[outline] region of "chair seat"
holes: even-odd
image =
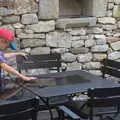
[[[86,119],[88,118],[88,114],[86,113],[88,113],[88,109],[87,109],[84,111],[80,111],[81,107],[86,103],[82,101],[69,101],[66,106],[77,114]]]
[[[87,119],[90,111],[90,109],[87,105],[87,102],[81,101],[69,101],[71,102],[67,103],[67,107],[73,111],[77,114],[86,119]],[[114,106],[112,107],[105,107],[101,108],[100,106],[100,108],[98,107],[94,108],[94,115],[99,116],[100,114],[98,113],[103,113],[109,111],[116,111],[116,107]]]

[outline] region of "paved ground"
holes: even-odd
[[[41,111],[43,112],[39,112],[38,116],[38,120],[50,120],[49,112],[47,111]],[[104,118],[104,120],[120,120],[120,114],[116,116],[117,117],[112,116],[113,119],[107,118],[109,117]],[[57,114],[54,110],[53,112],[55,117],[57,117]],[[94,118],[94,120],[101,120],[98,118]],[[81,117],[81,120],[89,120],[87,119],[82,119]]]

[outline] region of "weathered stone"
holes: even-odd
[[[80,36],[80,39],[83,40],[87,40],[88,38],[88,36],[86,35],[84,36]]]
[[[67,71],[80,70],[82,69],[82,64],[80,63],[74,62],[72,63],[68,63],[67,67]]]
[[[117,32],[112,36],[120,38],[118,37],[120,37],[120,33],[118,32]]]
[[[70,34],[62,32],[52,32],[46,35],[46,45],[50,47],[57,47],[70,48],[71,46],[72,36]]]
[[[93,39],[88,39],[90,40],[86,40],[85,43],[85,47],[91,47],[95,45],[95,40]]]
[[[104,34],[109,37],[113,36],[113,32],[111,31],[104,31]]]
[[[70,51],[74,54],[81,54],[86,53],[90,50],[87,48],[82,47],[78,48],[71,48]]]
[[[62,70],[66,70],[67,68],[67,63],[62,62],[61,64],[61,68]]]
[[[101,76],[102,74],[103,73],[99,70],[89,70],[90,73],[97,76]]]
[[[3,18],[2,22],[7,24],[10,23],[16,23],[20,22],[20,17],[19,16],[11,15],[13,16],[9,16],[3,17]]]
[[[73,30],[69,33],[72,35],[86,35],[86,30],[84,29],[79,29],[77,30]]]
[[[93,16],[100,17],[105,16],[106,12],[107,5],[106,2],[107,4],[106,0],[98,0],[100,1],[96,0],[91,0],[87,1],[89,0],[85,0],[81,2],[83,2],[83,10],[84,10],[83,14],[87,16]]]
[[[104,39],[97,39],[96,41],[96,45],[102,45],[106,44],[106,39],[102,38]]]
[[[74,48],[78,48],[84,46],[84,40],[80,40],[76,41],[73,41],[72,44],[73,49]]]
[[[113,2],[109,2],[108,5],[108,10],[109,10],[113,9],[114,5],[114,3]]]
[[[87,40],[88,38],[88,36],[72,36],[72,41],[81,40]]]
[[[59,17],[59,0],[40,0],[39,3],[39,10],[38,14],[40,19],[55,19]]]
[[[36,0],[36,2],[39,2],[41,0]]]
[[[44,39],[45,38],[45,34],[30,34],[20,33],[22,34],[18,34],[17,37],[19,38],[26,39],[30,38],[34,38],[38,39],[39,38],[43,38]]]
[[[99,33],[103,33],[103,29],[98,27],[94,27],[93,29],[91,28],[87,30],[87,33],[91,34],[89,33],[95,33],[95,34]]]
[[[22,14],[22,19],[21,20],[22,24],[33,24],[38,23],[38,18],[36,14],[24,14],[23,16]]]
[[[114,0],[115,4],[120,4],[120,1],[118,0]]]
[[[120,17],[120,5],[115,5],[113,11],[113,17]]]
[[[24,33],[30,34],[34,34],[33,30],[25,29],[24,28]]]
[[[102,52],[106,52],[108,49],[108,45],[107,44],[105,45],[97,45],[93,47],[92,47],[91,51],[94,52],[98,52],[98,53]]]
[[[26,48],[23,50],[27,53],[30,53],[31,49],[32,48]]]
[[[94,53],[93,56],[93,60],[96,61],[101,61],[106,58],[107,58],[107,54],[101,53]]]
[[[107,24],[115,24],[116,22],[115,18],[109,17],[105,17],[101,18],[98,18],[98,23]]]
[[[103,29],[105,30],[109,30],[110,31],[116,29],[118,27],[115,25],[103,25]]]
[[[82,26],[90,25],[91,26],[95,26],[96,24],[97,19],[94,17],[89,17],[91,18],[87,17],[89,18],[70,18],[58,19],[56,22],[56,27],[61,29],[70,28],[74,27],[73,28],[75,27],[78,28]]]
[[[32,56],[33,55],[42,54],[50,54],[50,48],[48,47],[35,47],[37,48],[33,48],[31,51]]]
[[[109,2],[114,2],[114,0],[106,0]]]
[[[78,62],[82,63],[89,62],[92,60],[92,53],[87,53],[85,54],[81,54],[77,55],[77,58]]]
[[[120,38],[112,37],[106,37],[107,44],[108,42],[109,44],[115,42],[119,41],[120,39]]]
[[[115,60],[116,59],[120,59],[120,52],[113,52],[108,54],[108,59]]]
[[[108,10],[106,16],[108,17],[112,17],[113,15],[113,11],[112,10]]]
[[[116,41],[118,42],[111,43],[111,48],[112,46],[113,50],[120,50],[120,41]]]
[[[12,13],[12,11],[7,9],[8,8],[2,7],[0,7],[0,16],[5,16],[13,14]]]
[[[64,55],[63,53],[61,57],[62,61],[67,62],[74,62],[76,60],[76,56],[71,53],[64,53]]]
[[[69,49],[63,48],[54,48],[56,49],[52,49],[51,52],[54,53],[61,53],[61,54],[69,51],[67,50]]]
[[[37,24],[29,25],[25,28],[31,30],[32,30],[37,33],[44,32],[49,32],[54,30],[55,28],[55,21],[51,20],[52,21],[41,21]]]
[[[97,39],[105,39],[105,35],[95,35],[94,38]]]
[[[72,36],[72,41],[80,40],[81,37],[79,36]]]
[[[15,33],[16,31],[16,35],[18,35],[22,33],[23,33],[23,29],[16,29]]]
[[[88,62],[90,63],[85,63],[83,67],[84,69],[91,70],[93,69],[94,70],[102,68],[101,67],[101,66],[100,62]]]
[[[0,15],[0,20],[2,20],[2,17]]]
[[[19,14],[32,13],[38,12],[38,7],[35,1],[33,0],[14,0],[14,14]]]
[[[45,44],[45,40],[39,39],[23,39],[21,43],[21,47],[24,48],[29,47],[33,47],[44,46]]]
[[[20,23],[16,23],[12,25],[14,26],[13,27],[17,29],[24,28],[25,26]]]

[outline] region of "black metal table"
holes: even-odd
[[[32,84],[31,86],[27,85],[27,84],[24,86],[25,88],[26,89],[42,99],[48,108],[51,116],[51,120],[53,118],[52,111],[51,113],[49,99],[53,97],[67,96],[76,93],[80,93],[85,92],[90,88],[100,88],[115,87],[119,87],[120,85],[120,84],[116,83],[115,83],[112,81],[105,79],[101,77],[96,76],[85,71],[79,70],[75,71],[70,71],[55,73],[45,74],[37,76],[38,78],[38,79],[35,84],[37,85]],[[45,87],[41,88],[43,87],[41,86],[47,86]]]
[[[101,77],[96,76],[89,73],[85,71],[79,70],[75,71],[70,71],[55,73],[45,74],[37,76],[35,76],[39,78],[36,81],[36,83],[24,84],[19,84],[22,88],[28,91],[30,95],[30,97],[34,95],[40,97],[44,104],[45,105],[46,105],[50,113],[51,117],[51,120],[53,117],[52,112],[50,108],[50,106],[49,99],[53,97],[67,96],[72,94],[77,93],[85,92],[90,88],[103,88],[112,87],[116,87],[120,86],[120,84],[118,84],[106,79],[104,79]]]
[[[40,75],[36,77],[40,78],[37,80],[38,82],[36,87],[32,87],[26,86],[27,88],[28,89],[34,92],[35,94],[44,98],[56,97],[57,96],[70,95],[75,93],[79,93],[84,92],[88,90],[88,88],[103,88],[112,87],[116,87],[120,86],[120,84],[116,83],[115,83],[112,81],[105,79],[104,78],[93,75],[85,71],[78,70],[76,71],[70,71],[57,73],[53,73],[45,75]],[[42,85],[48,87],[41,88]]]

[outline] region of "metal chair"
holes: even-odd
[[[72,101],[66,106],[70,109],[77,114],[81,116],[84,115],[84,117],[89,118],[91,120],[93,120],[94,115],[95,116],[99,116],[101,120],[103,119],[103,115],[107,115],[111,114],[118,115],[116,114],[120,112],[120,87],[115,87],[111,88],[101,88],[89,89],[88,91],[88,95],[89,99],[83,104],[81,106],[81,101]],[[105,110],[106,109],[108,110]]]
[[[102,76],[105,77],[106,74],[117,78],[120,78],[120,62],[114,60],[104,59],[102,62],[103,66],[102,67],[102,74],[103,72]]]
[[[32,69],[47,68],[51,70],[52,68],[52,70],[56,70],[56,72],[60,72],[61,62],[61,55],[59,54],[43,54],[41,55],[30,55],[25,58],[20,56],[17,56],[16,61],[17,59],[17,64],[19,72],[22,72],[22,70],[28,71],[26,70]],[[59,111],[58,109],[60,109],[56,106],[63,105],[68,102],[69,98],[68,96],[63,96],[59,97],[56,97],[45,100],[49,102],[49,108],[51,109],[55,108]],[[42,112],[42,110],[46,110],[48,109],[48,105],[47,107],[44,102],[40,100],[40,105],[38,106],[40,106],[39,108]],[[40,76],[39,74],[38,78]],[[45,87],[47,86],[42,86]],[[52,117],[51,119],[53,119]],[[38,87],[38,84],[37,85]]]
[[[17,56],[16,58],[17,62],[17,65],[20,73],[23,69],[25,70],[32,69],[43,68],[47,68],[57,70],[55,71],[60,72],[61,62],[61,58],[60,54],[43,54],[41,55],[30,55],[25,58],[21,56]]]
[[[11,101],[5,101],[0,103],[0,120],[26,120],[32,118],[32,120],[37,120],[37,115],[39,104],[39,98],[30,98],[28,99],[15,100]]]

